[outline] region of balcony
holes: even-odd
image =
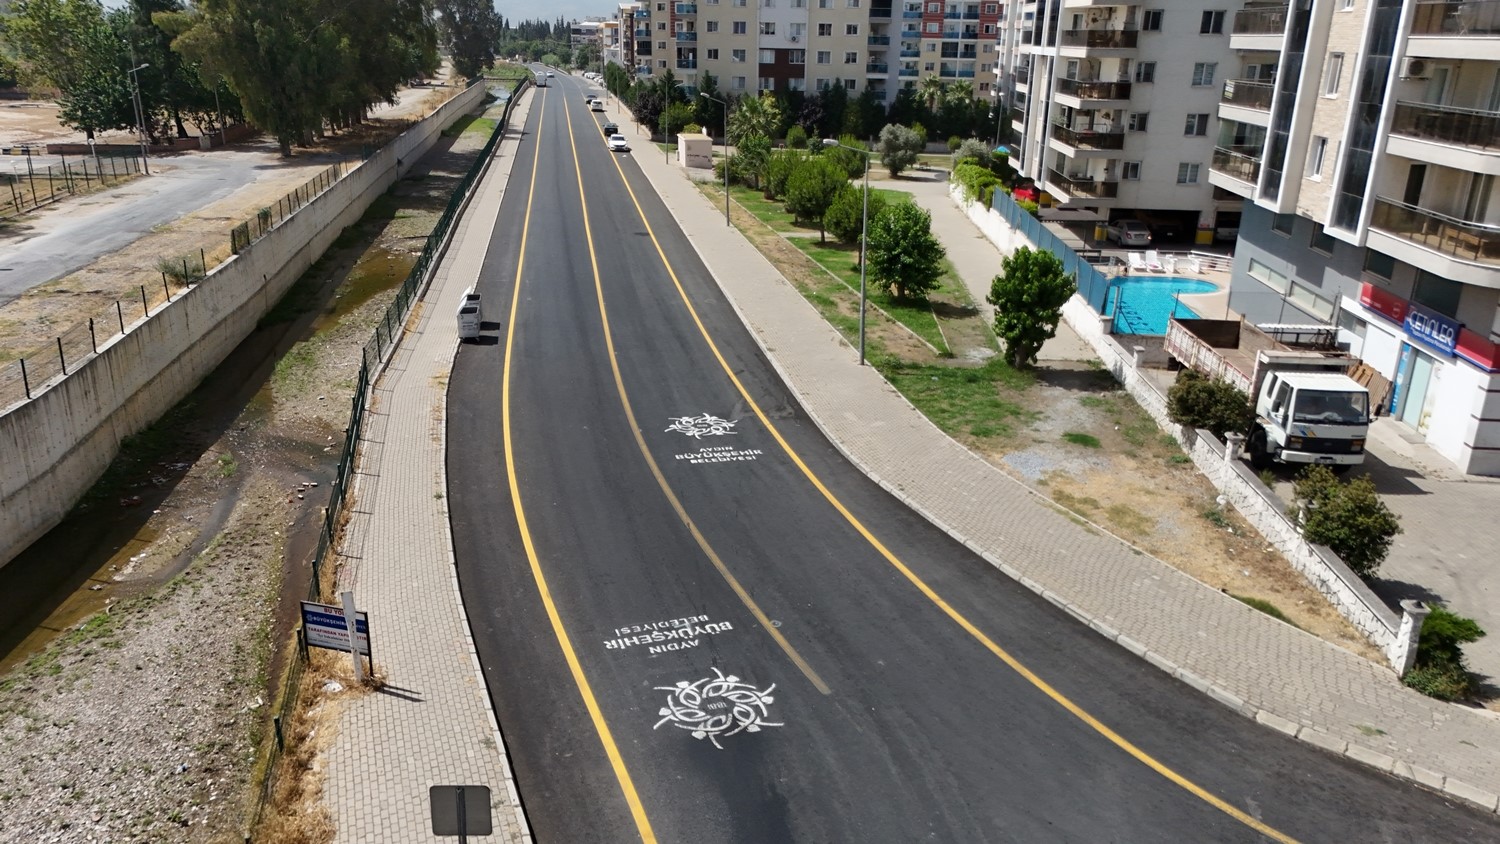
[[[888,75],[889,71],[889,66],[884,63],[869,63],[866,67],[867,74],[873,74]]]
[[[675,13],[680,16],[689,15],[696,15],[698,11],[698,6],[694,3],[677,3],[675,6]]]
[[[967,20],[980,20],[980,13],[976,10],[974,11],[965,11],[962,15],[962,19]]]
[[[917,68],[900,68],[898,74],[898,76],[902,78],[915,78],[920,74]]]
[[[899,34],[902,39],[909,40],[919,40],[921,37],[920,29],[902,29]]]
[[[892,16],[892,9],[888,6],[875,6],[870,9],[870,20],[889,20]]]
[[[1210,170],[1222,173],[1237,180],[1253,185],[1257,184],[1260,172],[1263,149],[1255,147],[1236,147],[1232,148],[1216,147],[1213,153]]]
[[[1402,101],[1397,104],[1391,126],[1391,134],[1435,142],[1462,146],[1490,152],[1500,152],[1500,112],[1458,108],[1429,104]]]
[[[899,51],[900,58],[920,58],[920,51],[916,49],[903,49]]]
[[[698,33],[695,31],[678,31],[676,34],[676,41],[681,42],[696,42]]]
[[[1100,150],[1122,150],[1125,143],[1125,133],[1121,130],[1102,131],[1076,130],[1053,123],[1052,130],[1052,138],[1073,148]]]
[[[868,45],[873,46],[888,46],[891,42],[890,36],[868,36],[867,41]]]
[[[1235,79],[1225,81],[1221,95],[1221,103],[1257,110],[1270,111],[1275,84],[1256,80]]]
[[[1500,36],[1500,0],[1466,0],[1462,2],[1436,2],[1432,0],[1420,0],[1415,5],[1410,35],[1418,36],[1471,37]]]
[[[1104,30],[1064,30],[1059,33],[1058,46],[1091,49],[1136,49],[1138,42],[1139,32],[1135,30]]]
[[[1233,35],[1282,35],[1286,31],[1288,12],[1288,6],[1254,9],[1246,9],[1236,12],[1231,31]]]
[[[634,31],[634,37],[638,39],[648,39],[651,37],[651,33],[649,29],[638,29]]]
[[[1057,80],[1057,93],[1076,97],[1082,100],[1127,100],[1131,97],[1132,82],[1117,82],[1085,81],[1065,78]]]
[[[945,19],[953,20],[957,20],[962,18],[962,13],[955,11],[949,11],[944,14]]]
[[[1500,225],[1490,225],[1464,220],[1383,197],[1377,197],[1370,226],[1438,253],[1463,261],[1496,265],[1500,265]]]
[[[902,14],[902,19],[909,19],[920,20],[924,14],[919,10],[915,11],[911,10],[904,10]]]
[[[961,32],[959,37],[963,40],[978,40],[980,36],[979,30],[965,30]]]
[[[1057,170],[1049,170],[1047,183],[1072,197],[1101,198],[1117,198],[1119,183],[1115,180],[1099,180],[1086,176],[1068,176]]]
[[[688,59],[678,59],[676,63],[676,69],[689,70],[696,69],[697,65],[696,60]]]
[[[1030,78],[1030,68],[1026,66],[1019,66],[1012,69],[1012,75],[1015,82],[1023,84],[1029,84]]]

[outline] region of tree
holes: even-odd
[[[887,207],[869,222],[867,249],[868,273],[897,299],[925,299],[928,293],[937,288],[942,272],[945,250],[932,234],[930,215],[915,204],[908,202]]]
[[[840,146],[834,146],[823,148],[822,155],[835,163],[846,175],[850,179],[857,179],[863,177],[868,163],[868,156],[864,151],[867,146],[852,136],[845,135],[839,139]]]
[[[833,234],[838,240],[848,243],[860,244],[863,252],[863,246],[860,242],[865,216],[865,192],[862,188],[847,184],[837,195],[824,216],[824,223],[829,233]],[[870,221],[876,219],[887,205],[880,194],[871,192],[868,198],[868,213]]]
[[[1168,416],[1175,424],[1204,429],[1221,439],[1229,432],[1245,432],[1251,417],[1249,401],[1245,393],[1222,379],[1211,379],[1189,368],[1180,373],[1168,392]]]
[[[681,133],[687,125],[693,122],[695,111],[688,103],[672,103],[666,108],[663,119],[664,129],[668,135]]]
[[[769,162],[773,156],[770,140],[763,135],[753,134],[743,138],[736,147],[732,158],[733,164],[732,173],[736,179],[751,187],[760,187],[765,178]]]
[[[785,209],[797,219],[818,223],[820,232],[820,242],[826,241],[826,230],[824,226],[824,215],[841,188],[848,186],[847,177],[835,164],[821,157],[812,157],[801,162],[793,168],[787,180],[785,200]]]
[[[991,152],[987,144],[971,137],[961,142],[953,154],[953,164],[955,168],[966,162],[972,162],[982,167],[989,168]]]
[[[885,106],[873,89],[867,86],[849,106],[845,113],[842,132],[864,140],[871,139],[876,136],[885,122]]]
[[[799,165],[809,157],[805,151],[788,150],[769,154],[764,171],[763,196],[767,199],[776,199],[785,195],[787,184],[791,174]]]
[[[810,125],[810,129],[815,131],[819,137],[833,137],[842,134],[846,115],[849,110],[849,99],[847,89],[842,85],[832,85],[820,92],[817,98],[820,111],[819,119],[815,125]]]
[[[939,76],[928,76],[919,83],[917,89],[917,95],[929,114],[934,113],[945,98],[947,86]]]
[[[1360,476],[1344,484],[1327,466],[1311,465],[1299,475],[1294,485],[1294,502],[1288,508],[1289,514],[1302,525],[1303,535],[1309,542],[1327,546],[1337,554],[1353,572],[1363,578],[1373,577],[1386,556],[1394,537],[1402,532],[1398,518],[1379,498],[1372,480],[1367,476]]]
[[[744,97],[737,102],[730,118],[730,139],[733,144],[738,144],[740,138],[752,134],[760,134],[771,140],[778,137],[782,116],[781,108],[775,97],[768,92],[763,92],[759,97]]]
[[[880,133],[880,152],[882,162],[892,177],[897,177],[903,171],[916,163],[920,152],[926,143],[916,131],[900,125],[892,124],[884,127]]]
[[[437,10],[441,18],[443,39],[452,55],[455,71],[467,78],[475,78],[494,64],[502,32],[501,20],[491,0],[437,0]]]
[[[996,334],[1005,346],[1005,359],[1016,368],[1033,365],[1043,344],[1055,335],[1062,307],[1076,291],[1075,281],[1065,272],[1061,261],[1049,251],[1033,249],[1023,246],[1004,259],[1001,273],[993,279],[987,301],[996,307],[994,325]]]
[[[128,70],[132,67],[124,39],[128,16],[122,11],[107,14],[97,0],[26,0],[15,5],[14,15],[6,20],[7,39],[16,52],[21,79],[32,86],[58,88],[61,119],[65,124],[85,132],[90,139],[98,131],[129,128],[135,125]]]
[[[693,104],[696,112],[696,122],[708,128],[710,134],[718,132],[727,134],[724,119],[724,106],[718,101],[723,100],[727,101],[727,94],[718,91],[716,78],[705,70],[698,82],[699,95]]]

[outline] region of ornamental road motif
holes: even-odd
[[[669,417],[671,425],[664,431],[669,432],[675,431],[697,439],[707,436],[735,435],[735,431],[731,430],[738,422],[719,418],[706,412],[699,416]]]
[[[669,692],[667,704],[658,711],[663,718],[653,726],[653,730],[669,723],[680,729],[688,730],[695,739],[708,739],[718,749],[724,749],[718,739],[742,732],[758,732],[764,727],[780,727],[782,723],[765,721],[773,697],[774,683],[762,691],[732,675],[726,675],[714,667],[715,676],[692,682],[679,680],[674,687],[657,687],[655,689]]]

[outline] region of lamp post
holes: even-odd
[[[132,80],[132,97],[136,115],[138,134],[141,149],[143,170],[146,175],[150,175],[149,165],[147,157],[147,141],[144,123],[142,106],[138,76],[139,71],[150,67],[149,63],[143,63],[128,72]]]
[[[869,191],[868,178],[873,152],[846,145],[834,139],[822,139],[823,147],[841,147],[864,155],[866,159],[864,170],[862,225],[859,256],[860,270],[859,339],[859,365],[865,365],[866,359],[867,262],[868,204]]]
[[[728,132],[729,112],[730,106],[727,99],[720,99],[700,91],[699,96],[717,103],[724,107],[724,179],[725,213],[726,226],[731,225],[730,210],[730,157]]]

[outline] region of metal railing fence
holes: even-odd
[[[0,219],[14,217],[61,199],[99,188],[111,186],[135,177],[141,173],[142,163],[139,155],[102,155],[60,157],[60,163],[38,167],[29,155],[23,157],[25,172],[19,159],[11,159],[11,172],[0,173],[0,181],[6,186],[0,189]]]

